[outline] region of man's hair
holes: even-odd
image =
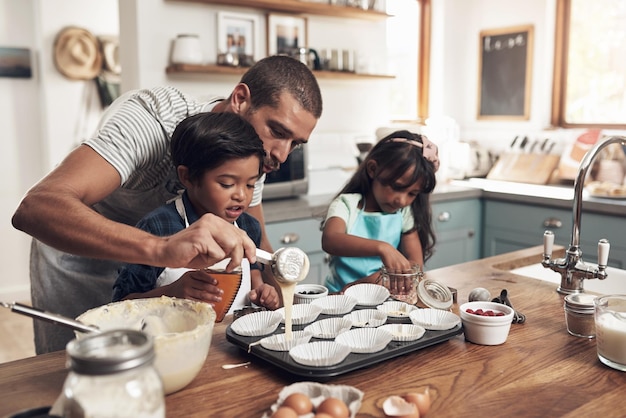
[[[232,159],[241,159],[256,155],[259,159],[259,177],[263,174],[263,161],[265,154],[262,142],[251,124],[238,115],[230,112],[215,113],[209,112],[195,115],[186,118],[175,128],[170,145],[171,157],[175,167],[182,165],[188,167],[190,179],[194,181],[199,179],[206,171],[218,167],[225,162]]]
[[[317,119],[321,118],[322,108],[322,100],[320,88],[314,75],[306,65],[295,59],[287,56],[274,55],[260,60],[249,69],[242,77],[241,82],[247,85],[251,94],[251,106],[253,110],[257,109],[263,106],[278,107],[280,96],[284,91],[291,94],[305,110],[309,112]]]

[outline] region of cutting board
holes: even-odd
[[[521,182],[535,184],[547,184],[553,174],[559,163],[560,159],[560,155],[551,155],[532,153],[527,154],[523,153],[506,153],[501,155],[487,175],[487,179]]]

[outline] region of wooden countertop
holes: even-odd
[[[493,416],[536,417],[556,416],[579,417],[597,416],[620,417],[626,415],[626,374],[604,366],[597,359],[595,341],[571,336],[566,332],[562,296],[557,293],[553,284],[511,274],[507,270],[540,261],[542,247],[528,249],[427,272],[427,276],[458,289],[458,303],[464,303],[471,289],[481,286],[489,289],[494,296],[506,287],[513,306],[528,317],[525,324],[513,324],[507,342],[499,346],[480,346],[465,341],[462,335],[445,342],[371,367],[334,378],[329,384],[345,384],[357,387],[365,393],[358,417],[383,417],[380,406],[386,397],[428,387],[434,400],[429,417]],[[201,372],[187,388],[166,397],[167,417],[261,417],[275,401],[281,388],[300,380],[251,357],[225,339],[224,330],[232,319],[228,318],[216,327],[209,355]],[[52,404],[59,394],[66,376],[64,351],[0,364],[0,417],[23,409]],[[241,363],[251,360],[251,365],[224,371],[221,365]]]

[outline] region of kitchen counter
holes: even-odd
[[[431,197],[432,203],[463,199],[482,198],[571,209],[574,191],[572,186],[542,185],[472,178],[468,180],[458,180],[438,185]],[[264,211],[266,222],[279,222],[297,219],[316,218],[322,219],[329,204],[333,198],[335,194],[323,194],[319,195],[306,195],[296,198],[269,200],[263,202]],[[611,215],[622,216],[626,215],[626,199],[618,199],[590,197],[587,192],[583,192],[583,211]]]
[[[510,269],[538,262],[541,258],[542,247],[532,248],[431,271],[426,276],[458,289],[458,302],[463,304],[473,287],[486,287],[494,295],[506,288],[513,306],[528,317],[525,324],[513,324],[507,341],[501,346],[481,346],[466,342],[461,334],[446,342],[332,379],[328,384],[343,384],[355,386],[365,393],[358,417],[382,417],[380,406],[386,397],[429,387],[433,400],[430,417],[506,416],[525,417],[563,416],[574,417],[590,416],[621,417],[626,409],[626,374],[602,365],[597,358],[595,341],[568,335],[564,321],[563,298],[555,290],[555,284],[512,274]],[[223,323],[217,324],[208,358],[201,372],[187,388],[166,397],[167,417],[261,417],[275,401],[280,390],[298,379],[248,355],[225,339],[224,330],[232,320],[229,316]],[[52,404],[59,394],[67,373],[65,369],[65,353],[61,351],[0,365],[0,416],[23,409]],[[253,361],[249,366],[226,370],[220,366],[238,363]]]

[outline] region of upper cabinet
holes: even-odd
[[[348,18],[370,20],[381,20],[390,16],[385,13],[370,9],[366,10],[362,8],[357,7],[334,5],[323,3],[310,2],[297,0],[170,0],[173,1],[179,1],[223,5],[241,7],[247,7],[277,12],[290,13],[306,14],[344,18]]]

